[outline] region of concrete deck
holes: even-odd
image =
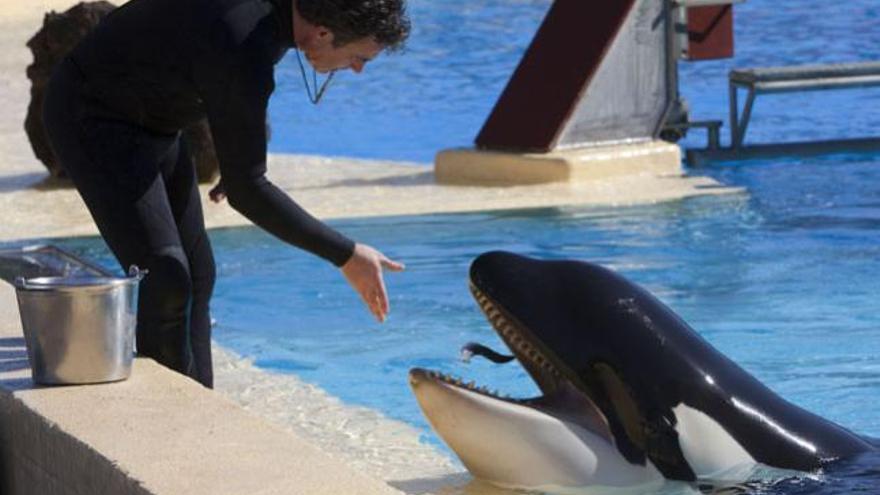
[[[313,493],[337,494],[346,493],[392,494],[397,492],[381,481],[359,473],[319,450],[316,446],[248,412],[236,404],[147,359],[137,359],[130,380],[103,385],[37,388],[32,384],[24,345],[15,310],[14,290],[5,284],[0,289],[0,336],[0,469],[5,469],[0,492],[11,495],[28,494],[192,494],[217,495]]]
[[[218,348],[217,380],[219,393],[207,391],[147,360],[138,360],[130,380],[115,384],[78,387],[34,388],[30,381],[13,288],[0,283],[0,476],[0,494],[155,494],[396,493],[386,482],[408,493],[428,493],[461,480],[455,465],[432,449],[419,445],[417,432],[371,411],[354,410],[295,377],[266,374]],[[273,155],[270,159],[271,178],[318,217],[354,217],[574,205],[616,205],[662,201],[702,194],[731,192],[709,179],[672,174],[639,173],[590,182],[507,187],[459,187],[438,185],[429,166],[314,157]],[[30,93],[23,69],[32,60],[23,43],[35,32],[46,9],[62,10],[75,3],[69,0],[0,1],[0,146],[0,241],[97,234],[77,193],[46,182],[43,167],[34,160],[22,128]],[[248,223],[226,205],[206,202],[206,220],[210,228]]]

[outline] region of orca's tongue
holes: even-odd
[[[515,359],[515,356],[501,354],[481,344],[473,342],[468,342],[461,349],[461,360],[465,362],[469,362],[473,356],[482,356],[495,363],[506,363]]]

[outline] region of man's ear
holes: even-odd
[[[315,41],[317,45],[324,46],[332,45],[334,40],[334,36],[333,32],[329,29],[323,26],[317,26],[315,32]]]

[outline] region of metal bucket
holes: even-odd
[[[134,338],[137,309],[137,288],[143,274],[133,265],[128,278],[99,277],[58,277],[16,278],[15,283],[20,313],[33,380],[39,384],[81,384],[119,381],[129,377],[134,353]]]

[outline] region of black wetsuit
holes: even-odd
[[[340,267],[353,253],[353,242],[308,214],[266,178],[266,107],[274,86],[274,65],[293,44],[291,0],[132,0],[110,14],[57,68],[49,85],[44,106],[44,121],[55,153],[80,192],[106,242],[125,269],[133,263],[150,271],[140,288],[137,339],[138,352],[212,387],[209,304],[215,276],[214,260],[205,228],[194,169],[179,132],[183,127],[207,115],[220,164],[221,175],[230,205],[261,227],[285,241],[323,257]]]

